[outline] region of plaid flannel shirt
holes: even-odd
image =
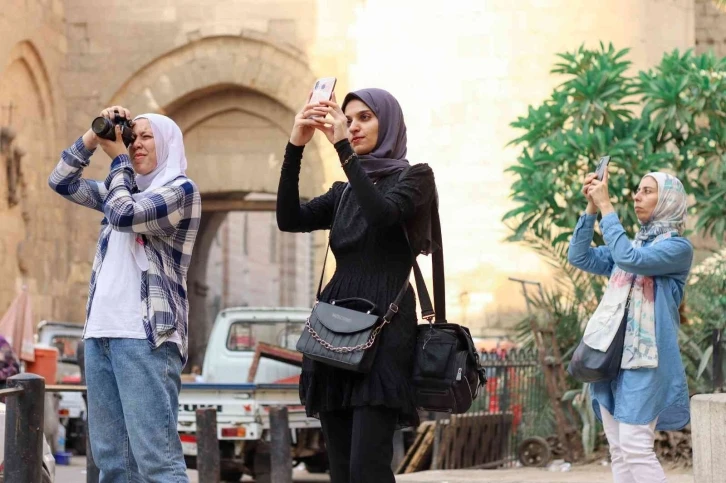
[[[152,348],[160,347],[176,330],[182,339],[182,359],[186,363],[188,352],[188,320],[187,273],[201,217],[201,199],[198,187],[189,179],[182,176],[163,186],[147,192],[148,196],[136,202],[130,195],[137,191],[130,157],[124,154],[113,159],[109,176],[102,182],[82,178],[82,171],[89,163],[93,152],[86,147],[80,138],[61,154],[61,159],[50,176],[49,185],[56,192],[68,200],[104,213],[104,217],[92,269],[86,313],[86,323],[90,314],[97,280],[107,249],[111,230],[137,234],[137,241],[142,242],[149,262],[149,269],[142,273],[140,300],[147,339]]]

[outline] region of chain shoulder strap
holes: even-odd
[[[308,331],[311,335],[313,339],[326,349],[333,352],[340,353],[348,353],[362,351],[366,350],[373,346],[378,335],[384,326],[390,322],[386,319],[374,329],[366,342],[353,347],[343,346],[334,346],[319,336],[310,323],[310,317],[308,317],[305,326]]]

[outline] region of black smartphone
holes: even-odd
[[[597,179],[600,181],[602,181],[607,168],[610,161],[610,156],[605,155],[607,156],[602,156],[599,161],[596,171]]]

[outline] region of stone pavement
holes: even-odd
[[[498,470],[467,470],[429,471],[397,476],[396,481],[402,483],[551,483],[611,483],[612,479],[609,466],[595,465],[589,465],[582,467],[574,467],[568,472],[555,472],[544,469],[522,468]],[[690,470],[667,470],[668,483],[694,483],[694,479]]]
[[[568,472],[554,472],[543,469],[521,468],[502,470],[460,470],[428,471],[404,475],[398,475],[395,480],[399,483],[611,483],[610,467],[594,464],[573,468]],[[85,458],[74,457],[70,466],[58,466],[56,473],[56,483],[85,483]],[[694,479],[690,470],[676,469],[667,471],[668,483],[694,483]],[[294,483],[329,482],[327,475],[309,475],[304,472],[294,471]],[[198,483],[197,471],[189,470],[190,483]],[[244,478],[242,482],[252,482],[250,478]]]

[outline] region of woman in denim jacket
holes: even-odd
[[[623,317],[628,317],[621,369],[615,380],[591,384],[594,411],[603,424],[609,445],[615,483],[658,483],[667,481],[654,452],[655,430],[681,430],[690,420],[688,387],[678,344],[679,307],[693,259],[693,250],[689,241],[683,237],[687,210],[687,196],[681,182],[673,176],[663,173],[651,173],[643,177],[634,199],[634,208],[641,227],[634,240],[629,239],[611,203],[606,174],[601,182],[593,174],[587,175],[583,191],[588,201],[587,209],[577,224],[570,245],[568,258],[571,264],[585,271],[609,277],[608,287],[598,308],[588,323],[583,340],[589,347],[606,351]],[[598,210],[601,214],[600,227],[606,244],[599,247],[591,246]]]

